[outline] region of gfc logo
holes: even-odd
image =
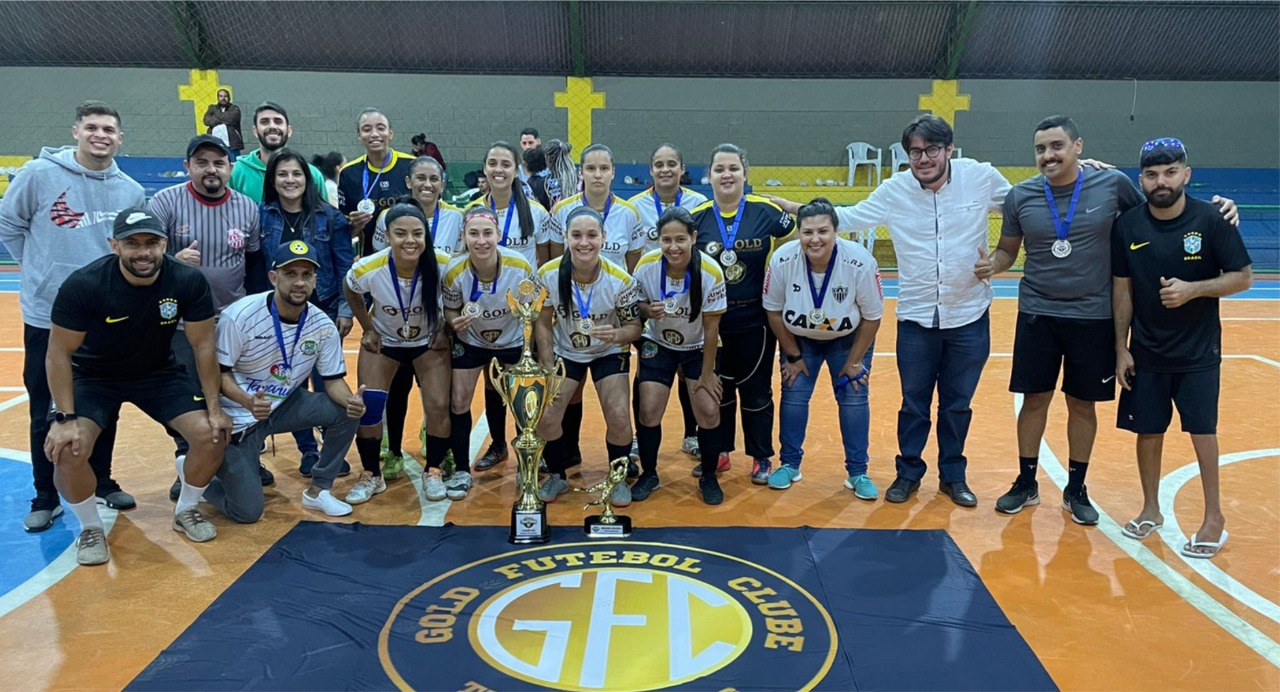
[[[399,689],[497,690],[535,687],[556,690],[659,690],[698,681],[697,687],[726,688],[811,689],[828,673],[838,645],[830,615],[813,596],[785,576],[730,555],[666,544],[621,541],[544,547],[506,553],[453,570],[417,588],[398,603],[379,635],[379,655],[385,671]]]

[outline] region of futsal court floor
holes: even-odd
[[[1060,398],[1055,401],[1041,449],[1041,505],[1009,517],[992,509],[1017,472],[1016,397],[1007,391],[1016,307],[1016,279],[999,279],[992,314],[992,353],[977,393],[968,444],[969,482],[981,502],[976,509],[959,508],[937,492],[933,465],[918,495],[901,505],[856,500],[844,487],[838,428],[829,386],[820,386],[811,405],[803,481],[782,492],[749,483],[749,460],[739,451],[722,481],[728,499],[715,509],[697,499],[692,459],[678,452],[680,417],[674,396],[668,411],[659,466],[663,486],[649,500],[627,507],[641,537],[646,526],[816,527],[947,530],[1060,688],[1075,690],[1280,690],[1280,465],[1280,283],[1260,279],[1248,295],[1223,302],[1224,354],[1220,430],[1223,505],[1231,540],[1215,560],[1184,559],[1177,550],[1201,520],[1200,480],[1189,439],[1174,426],[1166,441],[1161,492],[1166,520],[1162,531],[1142,544],[1122,536],[1119,529],[1142,505],[1131,434],[1115,429],[1115,402],[1099,406],[1099,431],[1088,480],[1090,496],[1103,517],[1097,527],[1075,526],[1059,506],[1066,475],[1066,414]],[[289,435],[279,435],[264,461],[276,473],[277,486],[266,489],[266,515],[255,525],[235,525],[208,509],[220,535],[211,543],[194,545],[173,531],[167,490],[174,477],[171,444],[158,426],[126,406],[115,454],[114,476],[138,499],[138,509],[125,513],[106,512],[113,561],[106,567],[76,568],[69,512],[45,534],[23,535],[19,526],[30,496],[26,398],[22,386],[22,331],[14,273],[0,276],[0,481],[0,646],[0,689],[122,689],[267,549],[300,521],[326,519],[299,506],[305,482],[297,473],[298,455]],[[506,525],[514,495],[514,459],[483,473],[466,501],[425,503],[417,491],[418,469],[342,521],[398,525]],[[893,479],[898,385],[894,355],[895,323],[886,318],[877,345],[871,387],[871,474],[883,492]],[[588,389],[582,446],[587,460],[574,484],[592,483],[603,474],[603,427],[593,393]],[[582,504],[568,499],[547,507],[553,525],[581,525]],[[481,398],[476,398],[472,446],[476,456],[487,442]],[[418,458],[419,405],[412,405],[404,448]],[[349,378],[354,382],[356,335],[346,339]],[[888,316],[894,307],[895,281],[887,280]],[[354,482],[354,475],[337,482],[340,495]],[[359,588],[358,565],[352,565],[352,589]]]

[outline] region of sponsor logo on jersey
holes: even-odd
[[[178,304],[175,298],[164,298],[159,301],[159,312],[162,319],[162,324],[165,325],[172,323],[176,319],[178,312]]]
[[[1202,235],[1196,232],[1192,232],[1185,235],[1183,242],[1185,252],[1189,255],[1197,255],[1202,248]],[[1186,259],[1198,259],[1198,257],[1187,257]]]

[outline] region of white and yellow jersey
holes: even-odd
[[[669,209],[672,205],[659,203],[655,191],[651,188],[627,200],[638,210],[641,221],[644,241],[643,250],[647,252],[658,247],[659,236],[657,226],[657,222],[663,212]],[[706,197],[699,193],[690,189],[682,187],[677,190],[676,205],[690,211],[707,201]]]
[[[678,307],[674,313],[666,312],[662,318],[645,320],[644,337],[670,349],[680,351],[700,349],[706,339],[701,316],[690,321],[692,312],[689,279],[694,267],[689,267],[682,279],[667,278],[665,295],[663,291],[663,264],[661,250],[654,250],[645,254],[637,263],[634,274],[643,302],[665,301],[669,296],[677,301]],[[727,308],[725,280],[720,265],[699,251],[701,279],[701,314],[723,314]]]
[[[416,290],[411,287],[411,279],[402,279],[395,275],[390,266],[390,249],[388,248],[355,261],[346,278],[347,285],[354,293],[371,295],[373,302],[369,309],[374,326],[385,346],[400,347],[426,346],[430,344],[432,335],[428,329],[428,309],[436,311],[438,323],[440,308],[440,285],[435,287],[436,303],[427,307],[423,301],[424,292],[423,277],[419,277]],[[438,276],[442,276],[450,258],[445,253],[438,251],[434,255],[438,265]],[[401,300],[407,317],[401,314]],[[414,295],[410,301],[411,289]]]
[[[519,253],[533,266],[537,266],[537,245],[549,242],[553,224],[550,214],[542,205],[532,198],[528,199],[533,229],[521,229],[518,211],[512,201],[506,208],[496,209],[490,197],[486,195],[468,204],[463,211],[479,205],[487,206],[495,211],[501,246]],[[465,251],[465,239],[460,242],[460,252]],[[508,213],[513,215],[508,225]]]
[[[817,340],[831,340],[853,332],[862,319],[878,320],[883,316],[883,296],[878,266],[872,255],[859,243],[839,238],[833,251],[835,256],[824,273],[812,275],[814,289],[810,289],[807,259],[799,239],[782,244],[772,255],[764,283],[763,306],[766,311],[781,313],[788,330],[794,334]],[[831,276],[821,300],[822,320],[815,322],[811,317],[815,308],[813,290],[820,292],[828,272]]]
[[[638,210],[630,202],[611,194],[604,220],[604,242],[600,253],[601,257],[607,259],[625,270],[628,266],[626,256],[628,252],[642,250],[644,246],[644,234]],[[567,228],[567,218],[572,211],[585,205],[585,197],[581,193],[562,200],[554,206],[552,212],[551,241],[563,245],[565,241],[564,234]]]
[[[464,249],[461,234],[463,217],[461,209],[443,202],[439,202],[434,213],[428,216],[428,231],[431,235],[434,248],[450,256],[459,255]],[[378,216],[372,240],[373,250],[378,251],[388,248],[385,217],[387,211],[383,211]]]
[[[443,274],[443,303],[445,308],[461,311],[468,302],[475,302],[481,311],[466,331],[457,333],[457,337],[471,346],[488,349],[502,349],[522,346],[523,336],[522,327],[518,319],[512,315],[507,298],[508,290],[514,293],[521,280],[535,278],[534,268],[518,251],[499,247],[500,259],[499,272],[495,282],[484,283],[477,280],[468,254],[451,259]]]
[[[549,291],[544,307],[554,310],[554,351],[556,355],[578,362],[587,362],[606,355],[626,353],[628,346],[604,342],[579,331],[579,322],[584,316],[590,318],[596,326],[608,325],[617,328],[624,321],[638,321],[638,307],[639,291],[634,279],[620,266],[602,257],[597,277],[589,284],[581,284],[571,281],[568,295],[560,296],[559,273],[561,264],[568,260],[558,256],[542,266],[538,272],[539,280]],[[589,315],[582,314],[574,293],[574,286],[583,300],[590,303]],[[569,309],[567,318],[559,309],[563,304]]]

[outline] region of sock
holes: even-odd
[[[631,405],[632,413],[632,420],[638,425],[641,418],[640,413],[640,382],[638,377],[632,381]]]
[[[381,476],[380,459],[380,451],[381,441],[377,438],[356,436],[355,443],[363,469],[375,476]]]
[[[470,436],[472,420],[469,410],[466,414],[450,413],[451,429],[451,434],[449,438],[449,447],[453,452],[456,471],[470,471]]]
[[[562,439],[565,445],[564,452],[566,460],[580,460],[582,456],[579,444],[583,417],[583,404],[580,402],[575,404],[571,403],[567,407],[562,422]]]
[[[68,501],[67,505],[77,517],[83,529],[81,530],[93,528],[103,529],[104,526],[100,516],[95,497],[92,495],[85,500],[79,503],[72,503]]]
[[[564,456],[564,436],[556,439],[546,441],[543,453],[543,458],[546,462],[549,473],[557,475],[562,479],[566,478],[566,460]]]
[[[1088,462],[1083,462],[1070,460],[1068,465],[1069,475],[1069,479],[1065,490],[1071,493],[1078,493],[1082,490],[1087,472],[1088,466]]]
[[[657,458],[662,434],[661,425],[652,427],[637,425],[637,438],[639,450],[640,463],[642,468],[642,476],[649,475],[656,475]]]
[[[690,396],[687,379],[680,378],[677,385],[678,393],[678,397],[680,404],[683,418],[684,432],[683,437],[696,437],[697,431],[697,425]]]
[[[207,487],[196,487],[184,481],[181,484],[181,491],[174,510],[175,515],[190,509],[196,508],[204,493]]]
[[[506,436],[506,407],[498,391],[485,388],[484,392],[485,404],[485,416],[489,427],[492,444],[500,448],[505,448],[507,444]],[[455,460],[458,454],[455,450]]]
[[[448,452],[451,438],[436,436],[426,435],[426,466],[428,470],[439,470],[441,464]],[[461,458],[455,457],[456,469],[462,471],[470,471],[468,455],[464,453]],[[466,460],[465,464],[462,460]]]
[[[1029,482],[1035,480],[1038,466],[1038,457],[1020,457],[1020,469],[1019,480]]]
[[[409,407],[408,403],[414,379],[412,368],[401,367],[396,373],[389,388],[384,417],[386,422],[388,450],[393,455],[398,456],[402,455],[402,442],[404,435],[405,423]]]
[[[703,477],[714,477],[717,469],[720,452],[720,445],[721,439],[719,427],[710,429],[704,428],[699,428],[696,433],[700,449],[700,460]]]
[[[618,445],[610,443],[606,439],[606,444],[608,459],[610,462],[614,459],[622,457],[629,457],[631,447],[630,443]]]

